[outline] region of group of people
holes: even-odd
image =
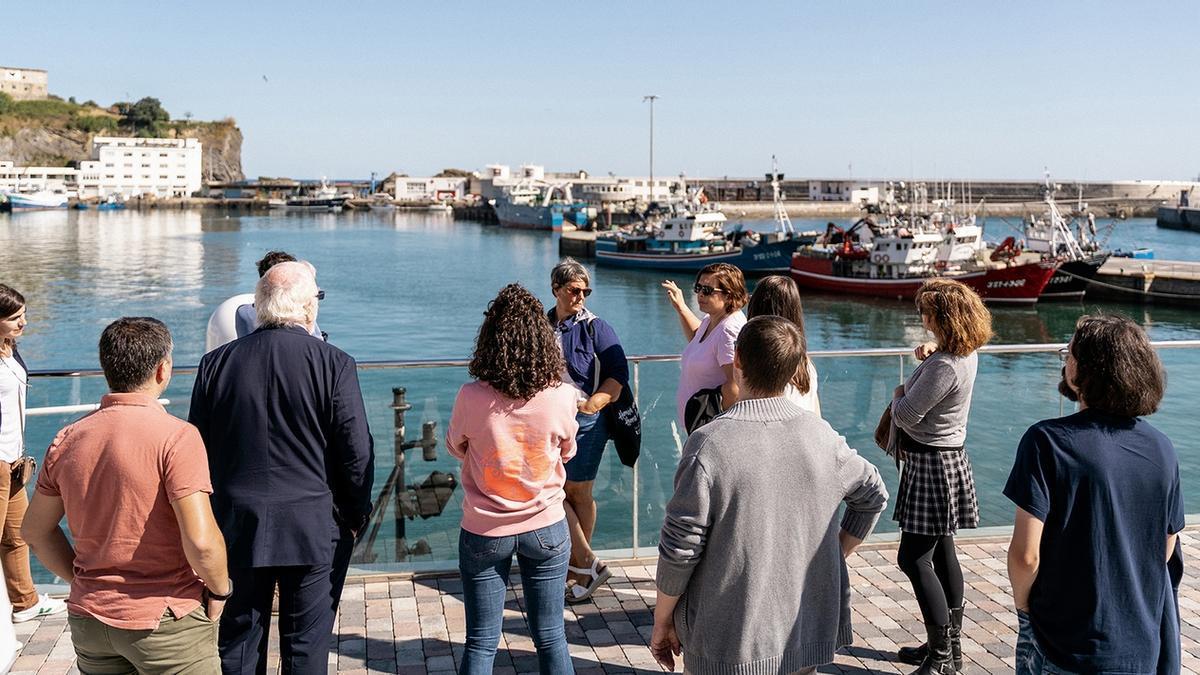
[[[171,335],[152,318],[120,318],[102,333],[98,355],[110,388],[99,410],[61,430],[47,452],[27,514],[15,478],[10,483],[2,556],[10,595],[21,612],[52,601],[15,586],[8,569],[23,536],[48,569],[71,583],[69,618],[81,672],[264,672],[273,595],[277,588],[284,672],[324,672],[333,619],[355,538],[370,517],[374,451],[353,358],[323,340],[315,325],[321,291],[307,262],[279,259],[263,266],[253,299],[254,327],[201,359],[187,423],[168,414],[156,401],[171,379]],[[701,269],[693,286],[699,317],[673,282],[662,283],[685,337],[674,422],[687,434],[660,535],[651,653],[662,666],[694,673],[812,673],[853,640],[847,558],[872,531],[890,498],[879,471],[821,417],[817,372],[808,353],[800,294],[790,278],[766,277],[749,293],[741,270],[726,263]],[[1020,440],[1004,494],[1017,506],[1008,563],[1019,627],[1017,673],[1178,672],[1180,661],[1177,587],[1182,571],[1178,534],[1184,525],[1178,462],[1172,443],[1142,418],[1156,411],[1165,390],[1165,371],[1142,328],[1120,316],[1082,317],[1066,350],[1060,390],[1080,411],[1033,425]],[[514,557],[522,580],[526,613],[542,673],[572,673],[563,618],[564,604],[586,602],[613,573],[590,547],[598,516],[592,488],[610,435],[610,409],[630,383],[625,354],[614,327],[585,307],[593,289],[588,269],[568,257],[550,272],[551,308],[518,283],[505,286],[488,305],[445,437],[448,451],[462,461],[463,510],[458,555],[467,615],[461,673],[492,672]],[[916,293],[915,308],[932,340],[913,349],[919,364],[889,402],[875,438],[901,469],[893,516],[902,532],[896,562],[912,584],[927,639],[896,654],[920,675],[961,671],[965,588],[954,535],[978,524],[979,512],[966,432],[980,348],[992,338],[992,316],[974,291],[950,279],[931,279]],[[0,457],[16,469],[11,418],[23,418],[25,370],[14,347],[25,325],[24,298],[0,285]]]
[[[251,307],[254,313],[251,331],[207,353],[199,363],[187,422],[169,414],[158,400],[171,381],[173,341],[167,326],[151,317],[125,317],[108,324],[99,338],[99,360],[109,388],[97,410],[60,430],[47,450],[27,512],[23,506],[24,486],[9,487],[9,516],[5,523],[6,569],[11,531],[28,568],[23,538],[48,570],[71,584],[66,606],[78,667],[82,673],[265,673],[273,606],[277,603],[281,664],[286,673],[325,673],[339,599],[356,537],[370,519],[375,452],[353,358],[322,339],[315,325],[321,296],[312,265],[277,251],[263,259]],[[0,376],[5,448],[9,451],[8,418],[23,418],[27,373],[14,348],[26,324],[24,298],[0,284],[0,333],[5,369],[18,379],[21,396],[10,396],[11,382]],[[38,607],[15,574],[6,576],[27,607]],[[70,538],[59,526],[65,516]]]

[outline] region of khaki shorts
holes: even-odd
[[[122,675],[140,673],[186,673],[190,675],[219,675],[221,671],[217,646],[218,624],[210,620],[202,608],[197,609],[177,620],[168,610],[163,616],[159,627],[154,630],[131,630],[114,628],[92,617],[69,615],[68,620],[80,672],[85,675]]]

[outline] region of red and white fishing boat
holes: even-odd
[[[791,275],[799,287],[820,291],[889,298],[910,299],[927,279],[940,277],[954,279],[970,286],[988,303],[1034,304],[1058,267],[1058,261],[1022,258],[990,252],[982,246],[982,228],[976,225],[974,217],[956,218],[946,203],[928,215],[887,216],[883,225],[865,217],[846,231],[831,224],[822,240],[811,246],[801,248],[792,258]]]

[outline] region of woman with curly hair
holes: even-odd
[[[522,286],[510,283],[490,303],[478,334],[468,373],[477,380],[462,386],[455,401],[446,440],[448,451],[462,461],[463,509],[459,547],[459,567],[464,586],[467,636],[460,673],[491,673],[501,631],[506,592],[513,555],[517,557],[525,595],[525,606],[542,673],[573,673],[563,624],[564,588],[571,546],[564,506],[565,463],[576,453],[577,389],[561,381],[565,363],[541,302]]]
[[[920,664],[917,675],[952,674],[961,669],[961,630],[963,615],[964,582],[955,549],[954,536],[957,529],[977,527],[978,507],[971,466],[964,448],[968,415],[977,368],[977,350],[992,337],[992,317],[977,294],[962,283],[948,279],[932,279],[923,283],[914,300],[923,324],[936,340],[916,347],[915,356],[922,361],[906,382],[895,390],[890,412],[899,436],[899,451],[904,461],[894,514],[901,532],[897,563],[912,583],[926,629],[927,644],[901,649],[898,656],[902,662]]]

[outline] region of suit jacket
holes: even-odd
[[[370,515],[374,465],[373,446],[354,359],[336,347],[309,335],[303,327],[264,327],[206,354],[199,365],[188,420],[200,430],[207,449],[213,486],[212,505],[227,544],[230,567],[250,567],[331,564],[339,525],[360,530]]]

